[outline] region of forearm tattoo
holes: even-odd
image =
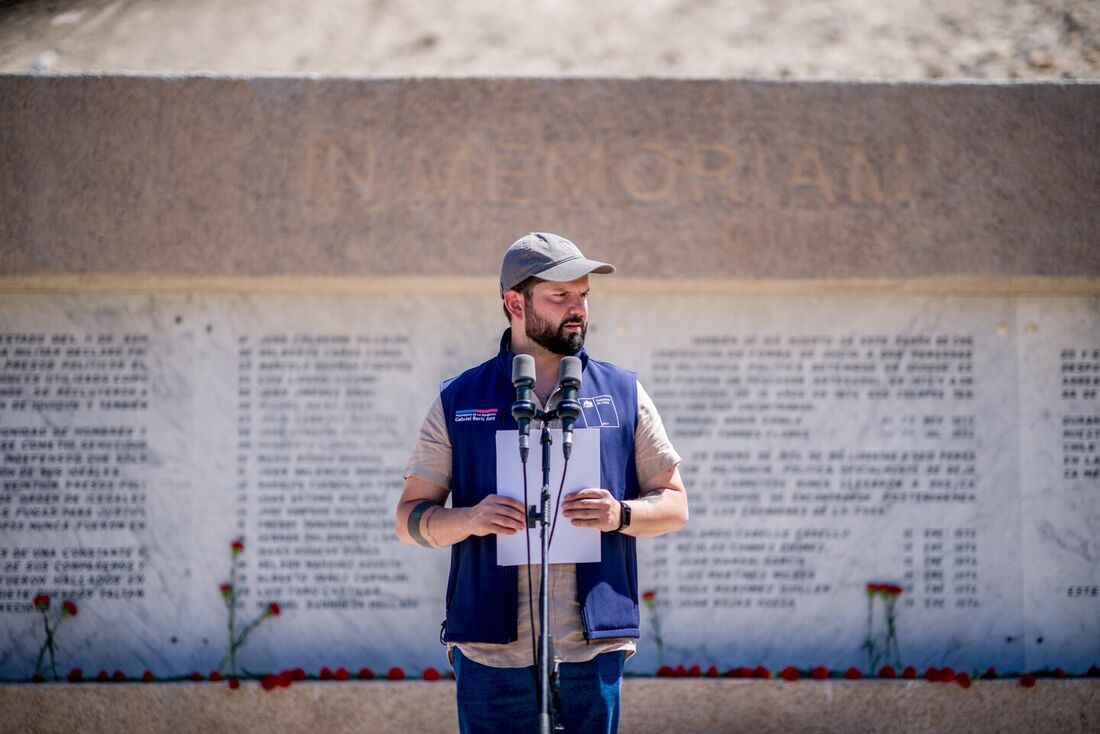
[[[434,507],[438,506],[436,503],[426,500],[417,504],[410,513],[407,525],[409,536],[420,545],[426,547],[434,547],[432,543],[422,534],[420,526],[422,518],[427,511]]]

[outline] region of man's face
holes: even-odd
[[[583,346],[587,330],[587,297],[589,290],[587,275],[579,279],[565,283],[547,282],[538,283],[532,291],[530,301],[526,304],[525,331],[527,337],[552,353],[567,356],[575,355]]]

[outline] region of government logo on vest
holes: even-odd
[[[496,420],[498,409],[494,408],[488,409],[464,409],[455,411],[454,420],[455,423],[464,422],[491,422]]]

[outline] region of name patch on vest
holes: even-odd
[[[620,428],[618,413],[611,395],[602,395],[588,398],[580,398],[582,413],[588,428]]]
[[[464,409],[455,411],[454,420],[455,423],[469,422],[492,422],[496,420],[498,411],[497,408],[489,408],[485,409]]]

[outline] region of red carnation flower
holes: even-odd
[[[405,679],[405,674],[402,668],[398,667],[391,667],[387,673],[387,679],[392,680],[401,680]]]
[[[45,676],[41,673],[37,672],[33,674],[31,679],[33,683],[41,683],[45,681]]]
[[[1021,675],[1019,681],[1021,686],[1027,688],[1033,687],[1036,683],[1036,676],[1030,673],[1026,673]]]
[[[877,583],[866,583],[865,591],[868,595],[872,595],[878,593],[881,589],[881,585]]]
[[[769,669],[762,665],[758,665],[753,671],[753,678],[770,679],[771,675]]]
[[[938,681],[940,672],[939,669],[933,666],[925,670],[924,676],[925,680],[930,682],[934,682]]]
[[[234,690],[239,689],[240,685],[240,680],[236,677],[230,677],[228,680],[228,687]]]
[[[694,677],[700,677],[702,673],[701,666],[696,664],[690,668],[688,672],[689,676]]]
[[[290,687],[293,681],[293,672],[289,670],[284,670],[275,676],[277,685],[285,688]]]
[[[106,670],[102,670],[98,673],[97,678],[97,682],[110,682],[110,676]]]
[[[349,680],[350,676],[349,672],[343,667],[339,667],[335,673],[335,679],[341,681],[345,681]]]
[[[863,678],[863,674],[861,670],[855,667],[849,667],[844,674],[844,678],[850,680],[859,680]]]
[[[33,602],[35,609],[39,611],[47,611],[50,605],[50,597],[45,594],[39,594],[34,597]]]
[[[237,540],[231,543],[231,548],[233,557],[236,557],[244,551],[244,542]]]
[[[81,668],[72,668],[69,672],[67,678],[69,682],[83,682],[83,673]]]
[[[125,674],[121,670],[116,670],[112,675],[112,680],[116,682],[125,682],[126,678]]]
[[[716,665],[712,665],[707,668],[706,675],[709,678],[716,678],[720,676],[719,670]]]
[[[220,682],[222,679],[220,672],[215,670],[210,673],[208,677],[210,681],[215,682]]]
[[[902,587],[894,584],[885,584],[881,585],[880,589],[885,595],[892,596],[897,596],[903,593]]]
[[[203,681],[204,679],[203,675],[200,672],[196,671],[191,674],[190,678],[192,681],[199,682]]]
[[[142,676],[142,683],[152,683],[155,679],[154,675],[150,670],[145,670]]]
[[[306,680],[307,676],[303,668],[297,666],[292,672],[293,680],[297,681],[301,681]]]
[[[279,616],[281,612],[280,607],[278,603],[273,602],[268,605],[266,612],[266,616]]]
[[[987,670],[982,677],[986,679],[994,679],[998,678],[998,673],[994,667],[990,666]]]
[[[780,672],[779,677],[787,681],[794,681],[799,679],[800,675],[798,669],[792,666],[787,666]]]
[[[423,672],[423,679],[427,681],[436,681],[440,680],[441,676],[438,670],[433,667],[427,667]]]
[[[655,601],[657,594],[656,590],[648,590],[643,592],[642,597],[643,601],[651,604]]]
[[[755,670],[751,668],[742,666],[738,670],[738,678],[752,678],[755,674]]]
[[[319,676],[320,680],[332,680],[334,677],[333,671],[326,666],[321,669]]]
[[[811,678],[818,680],[827,679],[829,676],[829,669],[824,666],[817,666],[811,670]]]
[[[878,673],[878,677],[885,679],[895,679],[897,676],[896,670],[893,666],[889,665],[885,665],[881,667]]]
[[[265,691],[269,691],[275,688],[277,684],[277,680],[275,676],[270,674],[265,674],[261,679],[261,686]]]
[[[1068,678],[1068,673],[1063,669],[1059,667],[1053,671],[1053,675],[1055,678],[1062,679]]]
[[[367,667],[364,667],[359,670],[357,677],[361,680],[372,680],[375,678],[375,674],[371,668]]]
[[[941,669],[939,674],[938,681],[946,683],[954,681],[956,677],[955,671],[950,667],[946,667]]]
[[[73,617],[77,616],[78,611],[77,606],[75,603],[69,600],[65,600],[62,605],[62,612],[63,616],[69,616]]]
[[[219,584],[219,589],[221,593],[224,598],[228,598],[231,596],[233,589],[231,584],[227,583]]]
[[[959,673],[956,679],[957,684],[964,689],[968,689],[971,685],[971,681],[970,677],[967,673],[963,672],[964,673]]]
[[[663,665],[658,668],[657,673],[657,677],[673,677],[675,674],[675,670],[669,665]]]
[[[905,679],[915,679],[917,676],[917,672],[914,666],[906,666],[903,671],[902,676]]]
[[[675,677],[685,677],[689,674],[686,668],[683,664],[679,664],[676,668],[674,672]]]

